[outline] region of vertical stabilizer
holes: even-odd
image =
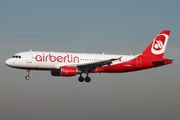
[[[146,56],[153,57],[162,58],[164,54],[168,40],[168,39],[170,35],[170,30],[162,30],[154,39],[141,54]]]

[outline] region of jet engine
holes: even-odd
[[[60,67],[60,68],[61,69],[51,70],[51,75],[54,76],[63,76],[67,77],[74,76],[78,73],[79,73],[77,67],[71,66],[64,66]]]

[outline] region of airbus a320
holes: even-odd
[[[79,82],[90,82],[91,78],[89,77],[89,73],[120,73],[136,71],[152,68],[161,66],[169,64],[171,64],[173,60],[172,59],[164,58],[164,54],[170,33],[170,30],[162,30],[140,54],[134,55],[125,55],[101,54],[95,54],[77,53],[55,52],[32,51],[32,50],[24,52],[21,52],[14,55],[10,58],[5,61],[5,64],[10,67],[14,68],[27,70],[27,74],[25,77],[26,81],[30,79],[30,71],[33,70],[43,70],[50,71],[52,76],[57,76],[70,77],[79,74],[79,79],[78,77]],[[85,77],[82,76],[85,75]]]

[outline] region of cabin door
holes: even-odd
[[[27,54],[27,63],[32,63],[32,53],[30,52],[28,53]]]

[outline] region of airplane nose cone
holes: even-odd
[[[6,60],[5,63],[7,65],[9,65],[9,60]]]
[[[11,66],[12,65],[12,61],[9,59],[8,58],[5,62],[5,63],[7,66]]]

